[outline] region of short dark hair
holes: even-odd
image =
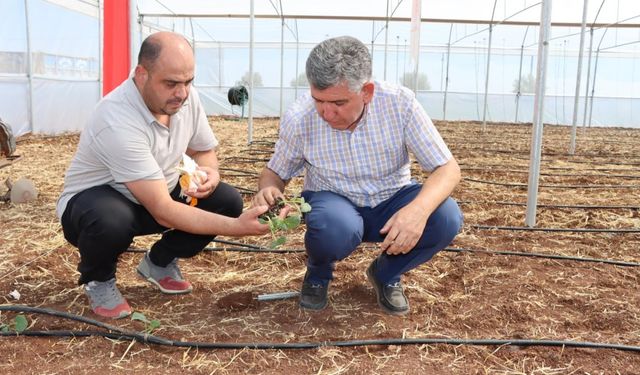
[[[146,70],[151,70],[160,55],[162,47],[160,42],[152,35],[144,40],[141,46],[138,56],[138,64],[143,66]]]

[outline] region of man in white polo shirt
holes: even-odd
[[[194,60],[192,48],[185,38],[175,33],[161,32],[149,36],[142,44],[134,74],[99,102],[81,136],[77,151],[66,173],[63,192],[58,201],[57,210],[66,239],[79,249],[81,259],[78,268],[80,274],[79,283],[83,284],[93,310],[97,315],[113,318],[125,317],[131,313],[131,308],[117,288],[115,278],[118,256],[129,247],[135,236],[158,233],[163,235],[145,255],[137,269],[138,273],[167,294],[189,293],[193,286],[182,277],[177,264],[178,258],[188,258],[197,254],[217,235],[243,236],[264,234],[269,231],[268,225],[260,224],[256,218],[269,207],[256,207],[243,212],[243,202],[238,190],[220,181],[215,147],[219,144],[209,125],[196,91],[192,86],[194,75]],[[180,194],[179,173],[177,168],[184,153],[194,159],[207,178],[190,197],[197,199],[197,206],[191,207]]]
[[[328,304],[327,294],[335,263],[351,254],[362,241],[380,243],[380,253],[371,263],[366,274],[376,293],[379,306],[389,314],[402,315],[409,312],[409,303],[403,291],[401,275],[427,261],[452,241],[462,224],[462,215],[455,201],[449,197],[460,179],[460,168],[429,117],[410,90],[390,83],[372,81],[371,56],[363,43],[352,37],[339,37],[326,40],[312,49],[306,64],[306,74],[310,84],[310,93],[297,100],[281,118],[279,137],[274,154],[259,178],[259,191],[253,199],[255,205],[273,204],[282,194],[288,181],[305,170],[305,177],[302,195],[313,208],[305,217],[306,225],[305,246],[308,257],[306,274],[301,289],[300,304],[304,309],[321,310]],[[420,185],[411,179],[409,152],[429,175]]]

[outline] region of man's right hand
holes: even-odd
[[[269,207],[265,205],[261,205],[252,207],[244,211],[237,219],[237,224],[239,228],[237,235],[243,236],[246,235],[260,235],[265,234],[269,232],[269,226],[266,224],[262,224],[258,221],[258,217],[269,209]]]
[[[262,189],[253,197],[252,202],[252,207],[254,207],[266,205],[270,207],[276,203],[277,198],[284,198],[283,192],[278,189],[278,188],[273,186],[269,186]]]
[[[259,216],[268,211],[269,206],[265,205],[257,205],[259,206],[252,207],[246,210],[237,218],[240,231],[237,235],[243,236],[246,235],[262,235],[270,232],[269,224],[261,224],[258,219]],[[285,207],[280,211],[279,218],[284,219],[290,211],[290,207]]]

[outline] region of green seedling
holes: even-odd
[[[0,324],[0,332],[8,332],[13,331],[17,333],[23,332],[28,327],[28,323],[27,319],[24,315],[20,314],[14,317],[13,321],[9,324]]]
[[[271,206],[267,212],[259,216],[259,222],[263,224],[268,224],[270,229],[273,240],[269,246],[273,249],[277,248],[286,242],[286,236],[279,234],[281,232],[291,230],[299,226],[301,222],[302,214],[311,211],[311,206],[305,201],[303,197],[295,197],[290,199],[284,198],[285,199],[279,198],[274,205]],[[280,212],[285,206],[289,206],[294,210],[294,214],[289,215],[284,218],[279,217]]]
[[[134,312],[131,316],[131,320],[144,322],[146,328],[142,331],[146,333],[151,333],[155,330],[160,327],[160,321],[158,320],[148,320],[144,314],[139,312]]]

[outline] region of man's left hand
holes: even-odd
[[[421,237],[424,231],[428,217],[420,206],[411,203],[398,211],[388,220],[380,231],[381,234],[386,236],[380,247],[381,251],[391,255],[405,254],[413,249]]]
[[[207,176],[207,178],[204,183],[200,184],[196,192],[188,195],[198,199],[205,198],[211,195],[218,185],[220,181],[220,176],[218,170],[210,167],[204,166],[199,166],[198,170],[205,172]]]

